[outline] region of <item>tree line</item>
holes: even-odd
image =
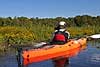
[[[32,18],[22,17],[24,16],[20,17],[13,17],[15,18],[9,17],[5,17],[7,18],[0,17],[0,26],[29,26],[30,27],[32,25],[36,25],[36,24],[40,25],[44,25],[53,27],[57,22],[64,21],[66,22],[68,27],[75,26],[81,27],[82,26],[97,26],[98,25],[99,27],[100,23],[100,16],[92,17],[94,16],[84,15],[80,16],[79,14],[79,16],[66,18],[64,17],[49,18],[37,18],[39,17]]]

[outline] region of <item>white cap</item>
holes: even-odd
[[[67,24],[63,21],[62,21],[58,24],[60,25],[64,25]]]

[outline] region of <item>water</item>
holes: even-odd
[[[78,55],[73,57],[69,59],[69,64],[65,67],[100,67],[100,48],[97,48],[95,47],[100,46],[100,43],[94,42],[88,42],[88,46],[86,50],[81,51]],[[9,53],[4,56],[0,56],[0,67],[18,67],[15,55],[14,53]],[[49,60],[45,61],[31,64],[30,63],[29,67],[54,67],[52,60]]]
[[[97,49],[91,46],[88,46],[88,49],[87,49],[79,54],[79,55],[70,59],[70,67],[100,67],[100,49]]]

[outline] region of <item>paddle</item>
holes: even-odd
[[[40,48],[46,45],[48,43],[44,42],[39,42],[41,43],[38,43],[32,47],[36,48]]]
[[[91,40],[94,39],[92,40],[96,39],[100,39],[100,34],[93,34],[95,35],[87,36],[85,37],[89,40]]]
[[[94,35],[88,36],[88,38],[99,39],[100,38],[100,34],[96,34]]]

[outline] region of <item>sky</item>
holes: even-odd
[[[100,0],[0,0],[0,17],[16,17],[14,16],[18,17],[22,16],[29,17],[39,17],[46,18],[51,17],[49,18],[56,17],[73,17],[79,15],[87,15],[96,16],[100,16]]]

